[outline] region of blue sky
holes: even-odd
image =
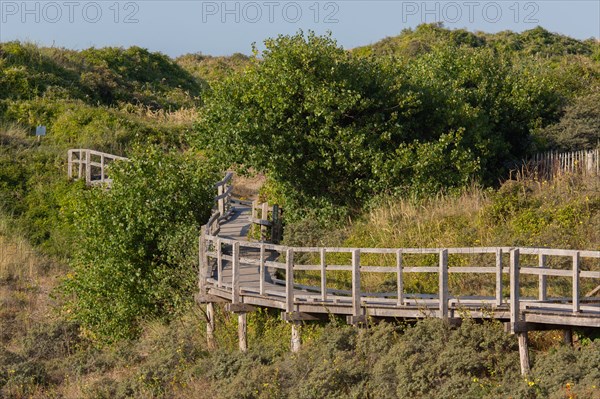
[[[214,55],[227,55],[235,52],[250,53],[252,42],[262,43],[265,38],[311,29],[319,33],[332,32],[334,38],[346,49],[375,42],[385,37],[397,35],[402,29],[413,28],[423,22],[442,22],[448,28],[465,28],[472,31],[498,32],[504,30],[523,31],[539,25],[551,31],[582,39],[593,37],[600,38],[600,0],[578,1],[405,1],[394,0],[386,1],[345,0],[327,1],[306,0],[206,1],[195,0],[185,1],[146,0],[128,1],[103,0],[89,1],[69,0],[41,1],[0,0],[0,41],[18,40],[35,42],[42,45],[80,49],[89,47],[118,46],[126,47],[136,45],[173,56],[196,52]]]

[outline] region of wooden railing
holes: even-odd
[[[101,184],[105,184],[110,185],[113,181],[108,177],[106,168],[109,163],[116,160],[128,160],[127,158],[88,149],[70,149],[68,152],[68,177],[72,179],[85,179],[86,185]]]
[[[426,305],[429,309],[433,304],[437,309],[435,316],[442,318],[452,317],[450,309],[455,309],[457,304],[499,307],[508,306],[512,325],[521,321],[521,313],[530,308],[549,308],[575,314],[582,312],[597,312],[597,323],[600,328],[600,307],[582,296],[580,286],[582,278],[600,281],[600,270],[581,270],[581,261],[587,259],[600,266],[600,251],[584,251],[538,248],[487,247],[477,248],[352,248],[314,247],[293,247],[261,243],[244,242],[206,235],[206,264],[216,264],[216,280],[212,281],[216,287],[231,291],[232,303],[237,303],[243,294],[253,292],[258,295],[278,297],[285,304],[284,309],[288,312],[295,312],[300,303],[351,303],[352,315],[358,319],[365,316],[364,309],[372,304],[396,307]],[[493,281],[495,295],[491,297],[474,297],[455,295],[449,290],[449,275],[457,273],[468,274],[486,274],[495,276]],[[406,276],[412,273],[433,273],[438,275],[438,295],[427,295],[406,292],[403,287]],[[361,281],[367,273],[395,273],[396,292],[374,293],[361,289]],[[449,266],[449,255],[480,255],[491,254],[495,260],[492,265],[476,266]],[[548,298],[547,281],[549,276],[567,277],[571,279],[571,296]],[[351,290],[331,289],[328,285],[327,274],[330,270],[351,272]],[[269,292],[265,285],[266,268],[281,270],[285,275],[285,279],[274,281],[285,287],[285,295],[278,292]],[[245,287],[240,281],[240,270],[243,265],[258,266],[259,287]],[[396,264],[388,266],[371,266],[361,264],[361,256],[370,254],[392,255]],[[535,298],[521,296],[521,276],[538,276],[538,294]],[[414,254],[426,254],[435,255],[438,264],[422,266],[406,265],[402,258]],[[295,273],[302,271],[317,272],[320,277],[320,286],[308,286],[295,283]],[[351,263],[346,265],[326,264],[327,255],[351,254]],[[569,258],[572,266],[568,269],[548,268],[549,258]],[[299,254],[314,254],[321,260],[315,265],[300,264],[293,259]],[[282,255],[285,261],[266,261],[265,251],[274,251]],[[520,265],[523,255],[535,256],[538,260],[538,265]],[[226,283],[223,278],[224,261],[231,265],[231,283]],[[503,278],[507,274],[509,282],[508,296],[504,295]],[[241,256],[253,250],[259,254],[258,258]],[[224,245],[231,248],[228,255],[223,249]],[[298,289],[305,290],[299,295]]]
[[[258,227],[259,241],[264,242],[279,243],[282,238],[282,209],[276,204],[269,206],[268,202],[261,203],[256,199],[252,204],[251,223]]]

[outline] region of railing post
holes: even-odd
[[[361,292],[360,269],[360,249],[354,249],[352,252],[352,293],[353,315],[356,316],[361,316]]]
[[[219,212],[221,216],[223,216],[225,212],[224,207],[224,198],[220,198],[220,197],[223,193],[224,192],[222,183],[221,185],[220,183],[217,188],[219,198],[217,202],[217,207]]]
[[[268,202],[263,202],[261,206],[261,216],[260,218],[264,220],[268,220]],[[260,228],[261,232],[261,241],[264,241],[263,242],[267,240],[267,226],[262,224],[261,224]]]
[[[503,282],[502,277],[503,277],[502,254],[503,250],[499,247],[496,251],[496,305],[501,307],[503,300],[503,292],[502,294],[503,286]]]
[[[294,279],[293,272],[294,254],[293,249],[289,248],[286,251],[286,279],[285,277],[286,285],[285,289],[286,291],[286,312],[293,312],[294,308]]]
[[[91,167],[92,169],[91,160],[91,152],[90,150],[86,150],[86,182],[87,184],[91,184],[92,180],[92,176]]]
[[[100,163],[101,173],[100,177],[102,184],[105,180],[105,157],[103,153],[101,156]]]
[[[326,273],[326,249],[321,247],[320,251],[320,255],[321,277],[321,299],[324,303],[327,299],[327,294]]]
[[[232,303],[236,304],[240,302],[240,273],[239,246],[239,242],[233,242],[232,259]]]
[[[514,333],[515,325],[520,319],[520,301],[519,294],[520,296],[519,287],[519,267],[520,269],[519,260],[519,248],[515,249],[512,249],[510,253],[510,313],[511,331]]]
[[[68,150],[68,178],[71,179],[73,174],[72,172],[72,168],[73,160],[72,162],[73,154],[73,150]]]
[[[206,282],[208,270],[208,263],[206,257],[206,253],[205,249],[206,245],[205,237],[206,231],[206,227],[202,225],[200,232],[198,247],[199,249],[199,261],[198,278],[198,282],[199,294],[202,295],[206,294]]]
[[[260,277],[259,284],[259,291],[260,295],[264,295],[265,293],[265,289],[264,285],[265,281],[265,248],[264,244],[261,244],[260,247],[259,268],[259,273]]]
[[[449,297],[448,280],[448,249],[444,249],[440,251],[439,258],[439,312],[440,318],[447,319],[448,317],[448,301]]]
[[[573,277],[572,286],[573,292],[572,290],[573,302],[573,312],[576,313],[580,311],[579,294],[579,284],[580,262],[580,253],[577,251],[573,257]]]
[[[84,166],[83,161],[83,152],[82,150],[78,150],[78,159],[79,163],[78,168],[78,174],[77,178],[80,179],[83,177],[84,169],[83,171]]]
[[[217,285],[219,288],[223,287],[223,283],[222,279],[223,269],[222,248],[221,240],[217,239],[215,244],[217,255],[217,278],[218,282]]]
[[[397,280],[397,306],[404,306],[403,289],[403,259],[402,250],[398,249],[396,253]]]
[[[546,301],[547,297],[547,276],[544,274],[540,274],[539,277],[539,287],[538,300],[541,301]],[[546,255],[544,254],[539,254],[538,263],[540,268],[543,269],[546,267]]]

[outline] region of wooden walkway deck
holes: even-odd
[[[350,323],[363,323],[370,317],[401,318],[438,317],[453,320],[467,314],[475,318],[492,318],[510,322],[510,331],[517,332],[540,328],[564,328],[568,326],[600,328],[600,297],[585,297],[580,287],[583,280],[600,283],[600,251],[583,251],[534,248],[493,247],[489,248],[302,248],[247,241],[245,237],[250,226],[250,208],[246,205],[233,205],[227,218],[211,220],[204,230],[201,240],[201,267],[200,280],[201,298],[206,301],[227,301],[231,310],[242,310],[257,306],[281,309],[287,321],[314,319],[331,314],[347,315]],[[488,275],[495,291],[494,296],[457,296],[450,292],[449,276],[455,273]],[[404,280],[412,273],[437,274],[439,292],[432,294],[404,292]],[[366,274],[384,273],[395,278],[394,292],[370,292],[360,288]],[[547,280],[551,278],[562,277],[571,280],[570,296],[566,297],[549,297]],[[449,258],[455,256],[485,259],[493,264],[473,266],[449,266]],[[539,286],[535,297],[524,297],[519,280],[531,276],[537,278]],[[361,262],[361,256],[367,256],[380,255],[396,261],[392,266],[372,266]],[[437,262],[424,266],[403,264],[403,259],[412,255],[427,256]],[[332,288],[330,274],[347,273],[348,289]],[[329,264],[328,259],[339,260],[341,255],[347,257],[350,264]],[[536,265],[520,265],[522,258],[530,261],[534,258],[538,261]],[[318,284],[297,283],[299,274],[302,280],[319,280]],[[549,267],[553,264],[563,264],[562,268]],[[294,257],[301,257],[303,261],[294,261]],[[228,202],[229,198],[223,197],[221,201]],[[568,268],[564,267],[565,258],[568,262]]]
[[[199,236],[199,287],[198,302],[207,304],[209,345],[214,329],[214,302],[226,302],[226,309],[239,314],[240,350],[246,350],[246,313],[261,307],[281,309],[283,319],[292,323],[292,350],[297,350],[300,344],[299,323],[328,317],[332,314],[346,316],[349,323],[358,325],[366,323],[372,318],[409,319],[436,317],[459,323],[463,316],[479,319],[496,319],[506,322],[507,329],[519,337],[522,373],[528,372],[527,331],[543,329],[600,328],[600,251],[509,247],[442,248],[362,248],[294,247],[246,240],[252,222],[270,226],[265,206],[259,220],[253,217],[251,203],[232,199],[231,172],[216,185],[215,210]],[[94,183],[92,167],[100,168],[100,182],[110,182],[104,171],[105,160],[122,158],[86,150],[69,150],[69,176],[83,178],[90,184]],[[475,278],[486,281],[487,294],[464,293],[469,287],[456,288],[453,284],[455,274],[462,275],[461,279]],[[404,287],[414,286],[414,274],[429,282],[429,292],[410,292]],[[385,289],[372,284],[373,276],[377,276],[374,281],[384,281]],[[91,156],[100,156],[100,162],[94,162]],[[587,294],[586,289],[595,288]]]

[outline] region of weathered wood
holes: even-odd
[[[321,300],[326,302],[327,298],[327,293],[326,270],[326,250],[325,248],[321,248],[320,255],[320,271],[321,285],[320,283],[321,289]]]
[[[497,249],[495,258],[496,260],[496,305],[501,306],[503,302],[503,274],[502,257],[503,253],[502,249]]]
[[[293,271],[294,253],[293,249],[287,249],[286,254],[286,276],[285,280],[286,288],[286,311],[291,313],[294,309],[294,280]]]
[[[244,303],[229,303],[225,305],[225,310],[229,312],[236,313],[248,313],[253,312],[257,310],[256,306]]]
[[[360,269],[360,251],[361,250],[357,249],[352,252],[352,292],[353,314],[354,316],[358,316],[362,314],[361,305],[361,292]]]
[[[573,312],[576,313],[580,311],[579,296],[579,285],[580,281],[579,277],[580,269],[580,255],[578,251],[573,257],[572,264],[572,270],[573,274],[572,281],[572,294]]]
[[[513,249],[510,253],[510,319],[513,324],[520,321],[520,317],[519,278],[519,249]]]
[[[207,323],[206,330],[207,346],[210,351],[216,348],[216,343],[214,335],[215,327],[215,318],[214,303],[207,303],[206,308],[206,313]]]
[[[223,287],[223,268],[222,247],[221,240],[217,239],[215,243],[215,246],[217,258],[217,282],[218,287]]]
[[[206,294],[206,280],[208,276],[208,265],[207,258],[205,252],[205,236],[206,230],[205,226],[202,226],[200,232],[199,240],[198,245],[199,252],[198,269],[198,286],[200,295]]]
[[[265,249],[264,245],[261,245],[260,249],[259,260],[259,291],[260,295],[264,295],[265,291],[265,281],[266,277],[265,260]]]
[[[439,294],[439,317],[446,319],[448,318],[448,301],[449,297],[448,276],[448,251],[445,249],[439,252],[439,288],[438,286]]]
[[[538,282],[538,300],[542,301],[546,301],[547,287],[547,274],[540,274]],[[543,254],[539,254],[538,259],[538,265],[541,269],[545,269],[546,265],[546,259],[547,255]]]
[[[232,257],[233,257],[232,262],[232,303],[236,304],[240,302],[240,273],[239,250],[240,245],[239,242],[234,242],[233,246]]]
[[[530,373],[530,364],[528,348],[528,332],[521,332],[517,334],[519,348],[519,352],[521,373],[524,377]]]
[[[404,306],[403,290],[404,292],[403,283],[403,261],[402,250],[398,249],[396,255],[396,268],[397,282],[396,280],[397,286],[397,306]]]
[[[563,332],[563,341],[565,345],[572,346],[573,344],[573,338],[572,329],[564,329]]]
[[[297,322],[292,322],[291,325],[291,352],[296,353],[300,351],[301,345],[301,324]]]
[[[263,202],[261,206],[261,219],[268,221],[268,202]],[[260,225],[261,237],[261,241],[267,241],[267,226],[263,224]]]
[[[310,321],[316,321],[321,320],[321,318],[315,315],[310,313],[299,312],[293,311],[295,312],[282,312],[281,315],[282,320],[286,321],[287,322]]]
[[[247,337],[247,313],[238,313],[238,332],[239,350],[242,352],[247,352],[248,348]]]

